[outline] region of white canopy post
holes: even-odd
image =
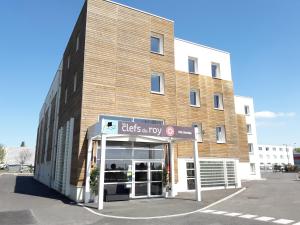
[[[90,177],[91,161],[91,157],[93,148],[93,140],[91,137],[88,141],[88,148],[86,162],[85,185],[85,189],[84,202],[87,203],[89,202],[90,198]]]
[[[175,177],[174,170],[175,172],[174,165],[175,167],[174,158],[174,144],[171,139],[169,144],[170,150],[170,172],[171,178],[170,176],[171,180],[171,197],[175,197],[176,193],[175,192]]]
[[[105,167],[106,143],[106,135],[104,134],[102,134],[101,139],[101,144],[100,169],[99,177],[98,196],[99,196],[98,203],[98,210],[102,210],[103,208],[104,189],[104,177]]]
[[[198,143],[196,137],[193,143],[194,153],[194,161],[195,177],[196,199],[196,201],[201,201],[201,188],[200,171],[199,155],[198,152]],[[194,128],[195,136],[197,136],[198,131],[197,127]]]

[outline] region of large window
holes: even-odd
[[[224,109],[223,102],[223,95],[220,93],[215,93],[214,96],[214,108],[217,109],[222,110]]]
[[[211,69],[212,77],[215,78],[220,78],[220,65],[217,63],[212,63],[211,65]]]
[[[163,35],[155,33],[152,33],[151,36],[151,52],[154,53],[163,54]]]
[[[190,104],[191,106],[200,107],[200,91],[196,89],[191,89],[190,92]]]
[[[156,93],[163,94],[164,92],[164,75],[161,73],[154,72],[153,74],[152,72],[151,79],[151,91],[152,93]]]
[[[225,127],[223,126],[219,126],[217,127],[216,128],[216,142],[219,143],[226,143]]]
[[[189,73],[196,74],[198,73],[198,62],[197,58],[189,57],[188,60],[188,65]]]

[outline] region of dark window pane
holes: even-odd
[[[151,170],[162,170],[162,163],[151,163]]]
[[[132,162],[131,161],[119,160],[106,160],[105,165],[105,169],[106,171],[123,170],[128,170],[130,164],[131,166]]]
[[[194,178],[195,176],[195,171],[193,170],[187,170],[187,177],[190,178]]]
[[[147,170],[148,168],[146,161],[145,163],[141,162],[143,163],[136,163],[135,165],[135,169],[138,170]]]
[[[195,179],[188,179],[187,182],[188,190],[194,190],[195,188]]]
[[[216,95],[214,97],[214,106],[215,108],[219,108],[219,97],[220,96]]]
[[[108,116],[100,116],[100,121],[102,121],[102,119],[111,120],[123,121],[127,121],[128,122],[133,120],[131,118],[123,117]]]
[[[160,76],[156,75],[152,75],[151,78],[151,91],[155,92],[159,92],[161,91],[160,82]]]
[[[135,148],[150,149],[162,149],[165,147],[161,144],[151,143],[149,143],[135,142],[134,145]]]
[[[190,94],[190,104],[192,105],[196,105],[196,92],[195,91],[191,91]]]
[[[191,59],[188,60],[189,68],[189,72],[191,73],[195,73],[196,72],[195,69],[195,60]]]
[[[187,164],[187,169],[193,169],[194,167],[194,163],[187,163],[186,166]]]
[[[162,181],[162,172],[160,171],[154,171],[156,172],[151,172],[151,180],[154,181]]]
[[[140,181],[146,181],[149,179],[147,177],[148,173],[146,172],[135,172],[135,181],[139,182]]]
[[[164,157],[163,151],[155,150],[135,150],[134,153],[134,159],[163,159]]]
[[[217,77],[217,65],[213,65],[211,66],[212,72],[212,77]]]
[[[105,184],[104,186],[105,194],[111,195],[118,194],[128,194],[129,196],[129,191],[127,187],[126,189],[126,184]]]
[[[112,148],[132,148],[132,142],[127,142],[111,141],[107,141],[106,146],[107,144],[107,149]]]
[[[152,124],[163,125],[163,121],[159,120],[154,120],[140,119],[134,118],[134,122],[141,123]]]
[[[162,182],[154,182],[156,183],[151,183],[151,195],[162,195]]]
[[[105,183],[116,182],[126,182],[130,181],[129,176],[127,176],[127,172],[105,172]]]
[[[147,187],[147,183],[136,183],[135,186],[135,196],[145,196],[149,193],[147,193],[148,189]]]
[[[160,39],[156,37],[151,37],[151,51],[153,52],[160,53]]]

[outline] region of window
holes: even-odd
[[[156,93],[163,94],[164,92],[164,75],[161,73],[153,72],[151,76],[151,91],[152,93]]]
[[[257,149],[261,150],[264,148],[260,147]]]
[[[248,105],[245,105],[244,108],[245,115],[249,115],[250,113],[250,109]]]
[[[79,49],[80,41],[80,36],[78,33],[76,40],[76,53]]]
[[[190,91],[190,105],[193,106],[200,107],[200,97],[199,90],[193,89]]]
[[[68,89],[66,87],[65,92],[65,105],[67,103],[68,93]]]
[[[71,68],[70,67],[70,61],[71,59],[70,54],[67,59],[67,69]]]
[[[225,127],[223,126],[220,126],[216,127],[216,139],[217,143],[226,143],[225,131]]]
[[[276,151],[276,147],[273,147],[273,151]]]
[[[197,58],[189,57],[188,60],[188,65],[189,73],[196,74],[198,73],[198,62]]]
[[[212,63],[211,65],[211,69],[212,77],[215,78],[220,78],[220,65],[217,63]]]
[[[73,86],[74,84],[73,88],[73,92],[76,92],[77,86],[77,71],[74,76],[74,81]]]
[[[222,110],[224,109],[223,102],[223,95],[220,93],[215,93],[214,96],[214,108],[217,109]]]
[[[283,155],[280,155],[280,159],[283,159]]]
[[[161,54],[163,54],[163,35],[159,34],[153,33],[151,35],[151,52]]]
[[[252,129],[251,124],[247,124],[247,133],[250,134],[252,133]]]
[[[194,163],[190,162],[187,162],[186,164],[187,180],[187,189],[190,190],[194,190],[195,188],[195,174]]]
[[[267,159],[270,159],[270,155],[267,155]]]
[[[196,133],[195,135],[198,142],[203,142],[203,138],[202,135],[203,133],[202,128],[202,124],[195,124],[191,125],[195,128],[196,128]]]
[[[259,155],[260,159],[263,159],[263,155],[261,154]]]
[[[269,147],[266,147],[266,151],[269,151]]]
[[[248,144],[248,149],[251,154],[253,151],[253,144],[251,143]]]
[[[277,156],[275,155],[273,155],[274,159],[277,159]]]
[[[255,175],[256,174],[255,163],[250,163],[250,168],[251,174]]]
[[[282,151],[284,149],[280,148],[279,147],[279,151]]]

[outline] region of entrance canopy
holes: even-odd
[[[90,178],[91,160],[93,141],[101,140],[100,168],[99,183],[99,191],[98,208],[99,210],[103,209],[104,178],[106,150],[106,141],[123,141],[142,142],[165,143],[169,143],[170,155],[170,166],[171,188],[171,197],[175,197],[175,190],[174,151],[174,143],[178,141],[194,141],[194,156],[196,185],[196,200],[201,202],[200,183],[200,168],[198,156],[198,144],[195,136],[197,129],[193,127],[183,127],[177,126],[146,123],[141,123],[129,121],[124,121],[109,119],[102,119],[101,121],[95,124],[88,129],[88,147],[87,162],[85,186],[85,202],[88,203],[90,196]]]

